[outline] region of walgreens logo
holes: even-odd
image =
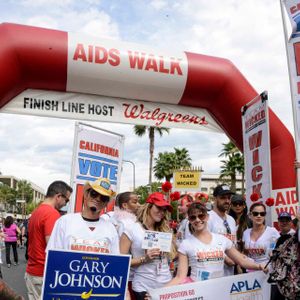
[[[127,119],[137,119],[153,121],[156,126],[163,125],[164,122],[169,122],[194,124],[203,125],[208,125],[208,123],[205,119],[205,116],[199,116],[191,114],[184,114],[164,111],[160,108],[157,107],[152,109],[145,108],[144,104],[135,104],[123,103],[122,105],[124,109],[124,117]]]

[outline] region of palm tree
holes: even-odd
[[[5,184],[1,184],[0,187],[0,202],[1,202],[3,206],[6,206],[8,204],[15,205],[16,195],[16,191]]]
[[[154,170],[154,174],[157,179],[161,180],[165,178],[166,181],[170,181],[173,175],[173,173],[175,162],[175,157],[174,153],[170,152],[160,152],[155,160]]]
[[[187,149],[185,148],[180,149],[175,147],[174,149],[175,151],[175,168],[173,169],[178,169],[182,168],[191,167],[191,162],[192,160]]]
[[[148,184],[151,185],[152,181],[153,158],[154,153],[154,149],[155,133],[157,133],[161,136],[165,133],[169,133],[170,129],[169,128],[161,127],[155,127],[151,126],[135,125],[134,128],[134,132],[137,136],[141,137],[145,135],[148,130],[149,142],[149,155],[150,153],[149,162],[149,179]]]
[[[226,158],[225,160],[221,160],[222,166],[221,165],[220,179],[228,178],[229,176],[230,180],[230,183],[232,191],[235,192],[236,190],[236,174],[238,173],[242,174],[242,193],[244,193],[244,159],[242,154],[236,146],[230,141],[227,143],[221,144],[224,146],[222,151],[219,156],[219,157],[223,157],[222,156]]]
[[[155,177],[160,180],[165,178],[168,182],[173,176],[174,169],[175,170],[191,167],[191,162],[192,160],[187,149],[185,148],[180,149],[178,148],[174,148],[175,152],[167,152],[159,153],[157,158],[155,158],[154,173]]]
[[[28,181],[24,180],[19,180],[17,184],[17,196],[21,199],[26,201],[27,204],[33,200],[33,190],[30,183]]]

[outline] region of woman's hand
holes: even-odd
[[[153,260],[155,258],[159,257],[161,252],[159,248],[150,248],[152,249],[147,249],[146,252],[146,261]]]
[[[258,267],[259,269],[257,270],[260,270],[264,272],[266,274],[267,274],[269,270],[268,267],[264,266],[261,264],[259,264]]]

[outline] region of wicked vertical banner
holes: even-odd
[[[259,201],[264,201],[271,196],[272,187],[271,184],[271,171],[270,152],[269,125],[268,116],[267,93],[265,92],[255,98],[242,108],[243,141],[245,165],[246,193],[246,199],[248,207],[252,204],[250,198],[251,194],[256,193]],[[267,220],[268,224],[271,224],[271,214],[268,214],[269,220]]]
[[[78,212],[82,210],[83,188],[84,184],[88,181],[94,181],[100,177],[109,179],[113,190],[117,192],[119,190],[121,175],[121,168],[123,156],[124,136],[86,124],[80,123],[76,123],[75,128],[75,133],[73,151],[72,171],[71,178],[74,190],[69,209],[70,212]]]

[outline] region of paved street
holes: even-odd
[[[14,290],[20,295],[21,295],[27,300],[28,300],[27,295],[27,291],[24,280],[24,276],[26,265],[26,261],[24,256],[25,254],[25,250],[23,249],[18,248],[19,261],[19,265],[17,266],[13,266],[12,264],[11,268],[7,268],[5,261],[5,250],[2,250],[2,259],[3,263],[1,267],[2,272],[4,281],[8,283],[10,287]],[[11,259],[13,263],[13,256],[11,252]]]

